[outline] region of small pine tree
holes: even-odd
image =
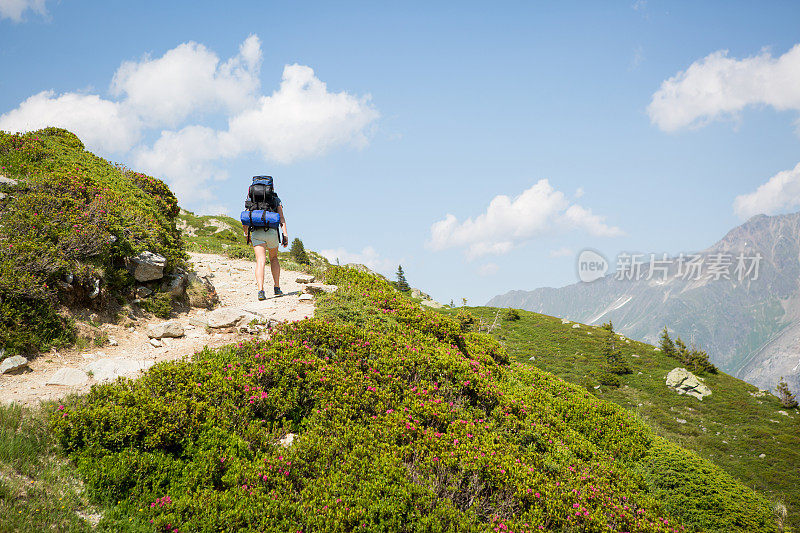
[[[454,303],[453,299],[451,299],[450,304],[450,308],[454,308]]]
[[[310,264],[310,260],[306,252],[302,241],[298,238],[294,238],[291,245],[290,250],[290,254],[293,259],[299,264]]]
[[[677,353],[675,344],[670,337],[666,325],[661,333],[660,340],[660,348],[663,353],[668,356],[672,357],[676,357]]]
[[[628,374],[632,372],[630,368],[622,359],[622,355],[620,347],[616,344],[616,334],[613,329],[613,323],[609,321],[601,326],[607,333],[603,343],[602,352],[606,359],[608,372],[619,375]]]
[[[789,408],[794,408],[798,406],[798,402],[796,401],[795,394],[792,394],[788,386],[783,377],[782,376],[779,381],[777,386],[777,390],[782,406]]]
[[[399,265],[396,274],[397,281],[396,281],[395,285],[398,290],[402,292],[410,291],[410,287],[407,281],[403,270],[401,265]]]
[[[462,298],[462,307],[466,307],[467,306],[467,302],[468,302],[467,298]]]

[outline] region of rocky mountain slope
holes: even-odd
[[[782,375],[794,390],[800,389],[800,213],[770,217],[760,215],[735,228],[714,245],[698,253],[699,259],[686,256],[682,262],[670,257],[667,262],[650,265],[650,255],[641,258],[640,277],[626,270],[626,280],[612,272],[590,284],[581,282],[560,288],[541,288],[530,291],[516,290],[494,297],[487,304],[491,306],[520,308],[591,324],[599,324],[611,320],[619,331],[632,338],[654,343],[664,325],[688,342],[693,342],[707,350],[712,361],[723,370],[765,389],[773,389]],[[699,276],[692,270],[691,261],[700,265]],[[741,257],[743,268],[737,270]]]

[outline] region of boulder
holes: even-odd
[[[147,334],[149,338],[161,339],[167,337],[171,337],[175,338],[184,336],[184,329],[181,323],[177,321],[166,321],[156,324],[152,324],[147,327]]]
[[[164,292],[168,292],[172,297],[179,298],[184,295],[188,282],[188,276],[183,273],[170,275],[162,284],[160,289]]]
[[[223,328],[236,326],[239,321],[246,317],[249,314],[240,309],[230,308],[225,307],[218,309],[207,314],[205,318],[209,327],[214,329]]]
[[[136,297],[140,299],[145,298],[153,294],[153,291],[147,287],[143,286],[139,286],[136,290]]]
[[[138,282],[143,282],[161,279],[163,276],[163,272],[166,265],[166,258],[160,255],[148,251],[144,251],[131,259],[132,271],[135,278]]]
[[[24,357],[19,355],[15,355],[7,358],[0,362],[0,374],[5,374],[16,373],[21,371],[27,368],[28,364],[28,360]]]
[[[307,294],[301,294],[299,297],[299,301],[309,301],[313,300],[313,295],[309,294],[305,293]]]
[[[186,291],[190,306],[200,308],[211,309],[219,303],[219,299],[215,289],[208,277],[201,276],[193,272],[188,275],[188,284]]]
[[[670,388],[674,390],[680,395],[686,394],[697,398],[701,401],[704,397],[712,394],[711,389],[703,383],[703,379],[696,376],[692,373],[684,368],[675,368],[670,371],[666,377],[666,385]]]
[[[292,433],[288,433],[282,438],[278,441],[278,444],[283,447],[287,447],[291,446],[294,440],[297,435]]]
[[[312,275],[307,274],[304,274],[297,276],[295,280],[296,283],[304,284],[311,283],[315,281],[315,277]]]
[[[4,185],[13,186],[17,185],[18,181],[10,178],[5,177],[7,176],[0,175],[0,184]]]
[[[68,367],[63,367],[55,372],[47,381],[45,385],[74,386],[78,386],[86,383],[89,379],[88,373],[80,369]]]
[[[335,285],[330,285],[319,283],[306,283],[303,289],[305,293],[314,294],[331,293],[336,291],[339,288]]]
[[[427,294],[421,291],[420,289],[416,288],[412,288],[410,293],[412,298],[422,299],[425,300],[429,300],[431,299],[430,295]]]
[[[91,372],[93,378],[97,381],[113,381],[122,376],[131,376],[152,366],[153,361],[142,361],[123,358],[111,358],[94,361],[84,366],[83,370],[88,373]]]
[[[421,305],[437,309],[445,307],[444,306],[444,305],[434,300],[422,300]]]

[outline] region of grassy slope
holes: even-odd
[[[546,372],[509,362],[506,353],[488,336],[469,332],[456,320],[424,309],[375,276],[334,267],[326,275],[342,289],[321,299],[316,318],[278,328],[269,341],[204,351],[192,360],[157,364],[139,381],[95,387],[89,395],[71,401],[52,419],[58,437],[82,473],[89,495],[112,508],[102,524],[122,531],[131,522],[184,531],[348,531],[542,531],[677,531],[682,524],[695,531],[774,531],[769,503],[708,462],[655,435],[638,417]],[[287,431],[299,434],[290,449],[275,444]]]
[[[492,332],[519,362],[530,364],[585,387],[599,397],[616,403],[638,414],[660,435],[713,461],[729,473],[775,500],[786,504],[796,526],[800,525],[800,412],[783,408],[774,396],[754,397],[750,394],[759,390],[755,387],[724,373],[703,376],[714,393],[702,401],[686,396],[679,396],[665,386],[665,375],[679,363],[655,350],[653,346],[639,342],[621,343],[624,360],[633,368],[633,374],[619,377],[623,385],[619,389],[604,387],[597,388],[597,370],[605,363],[601,351],[602,330],[584,325],[575,329],[572,324],[563,324],[560,318],[520,310],[521,320],[511,321],[501,312],[500,327]],[[488,324],[494,320],[496,308],[477,307],[468,310]],[[790,416],[779,415],[780,410],[787,411]]]

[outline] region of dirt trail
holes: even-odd
[[[209,311],[202,309],[193,309],[170,319],[183,325],[186,334],[181,338],[162,338],[163,347],[152,346],[147,333],[147,325],[165,321],[158,318],[136,321],[135,325],[102,324],[101,329],[117,342],[117,346],[107,345],[80,350],[74,349],[42,354],[29,362],[30,371],[14,375],[0,375],[0,403],[16,403],[33,406],[43,400],[60,398],[71,392],[87,392],[93,384],[101,382],[104,372],[97,375],[93,372],[85,373],[88,365],[99,362],[115,374],[133,377],[156,362],[190,356],[206,346],[216,347],[253,338],[251,334],[239,332],[235,327],[208,332],[202,325],[196,326],[190,323],[202,324]],[[314,314],[313,300],[300,301],[302,285],[294,281],[302,272],[281,270],[281,286],[284,293],[296,293],[259,302],[254,277],[254,262],[247,260],[236,260],[213,254],[192,253],[190,259],[199,275],[209,275],[220,299],[220,305],[215,309],[243,310],[274,321],[295,321]],[[267,293],[271,292],[271,276],[267,265],[266,282]],[[47,384],[59,376],[70,385]]]

